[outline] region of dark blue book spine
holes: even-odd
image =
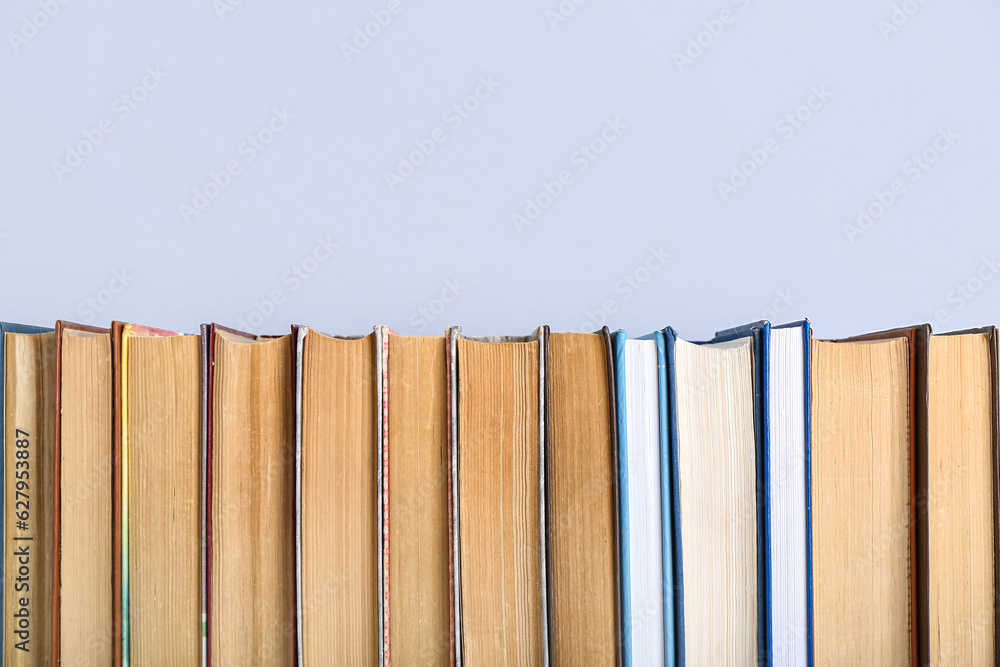
[[[770,494],[771,482],[770,459],[770,428],[768,404],[769,400],[770,324],[765,322],[763,326],[754,330],[754,387],[755,397],[757,494],[758,610],[758,660],[761,665],[773,665],[772,644],[772,567]]]
[[[683,554],[681,540],[681,513],[679,479],[677,474],[671,476],[671,485],[673,528],[674,600],[676,651],[676,664],[680,667],[684,667],[685,663],[684,596],[683,567]],[[677,335],[670,326],[664,330],[666,353],[667,400],[669,419],[670,458],[672,470],[677,471],[679,466],[678,453],[678,436],[676,394],[676,369],[674,361],[674,353]]]
[[[808,663],[810,667],[814,666],[814,652],[813,629],[814,620],[813,597],[812,518],[811,495],[811,323],[806,319],[802,324],[803,330],[804,360],[805,377],[804,381],[805,397],[804,426],[805,434],[805,487],[806,509],[806,557],[807,579],[806,585],[807,595],[807,625],[806,629],[807,639]]]
[[[627,439],[625,350],[626,332],[620,329],[613,337],[613,344],[615,371],[615,392],[618,446],[619,502],[621,541],[621,584],[622,606],[621,610],[622,644],[622,667],[632,667],[631,584],[629,534],[628,443]]]

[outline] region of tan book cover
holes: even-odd
[[[918,655],[918,577],[923,570],[917,556],[917,462],[926,456],[926,352],[930,326],[924,325],[835,341],[811,341],[812,503],[814,646],[815,661],[820,664],[854,662],[891,665],[917,665]]]
[[[456,609],[456,664],[492,664],[506,657],[524,665],[548,665],[550,660],[546,552],[546,505],[545,376],[548,327],[541,327],[530,337],[467,338],[457,326],[449,329],[452,393],[453,532]]]
[[[112,346],[110,330],[58,320],[55,332],[55,430],[53,504],[52,660],[54,664],[111,664],[116,653],[113,634],[114,560],[112,536],[114,495],[113,486]]]
[[[382,646],[380,491],[381,484],[378,333],[355,337],[332,337],[302,326],[297,329],[296,358],[296,566],[298,663],[302,665],[379,665]]]
[[[51,330],[4,323],[0,325],[3,372],[3,460],[4,480],[3,507],[4,546],[3,607],[3,664],[8,665],[47,665],[51,660],[52,636],[51,632],[53,489],[55,366],[55,335]]]
[[[207,401],[207,458],[206,497],[208,664],[288,665],[295,660],[294,595],[294,434],[293,336],[254,336],[213,324],[203,330],[208,348]]]

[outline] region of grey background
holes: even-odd
[[[1000,251],[997,198],[1000,103],[1000,5],[971,0],[797,2],[753,0],[678,3],[586,1],[557,1],[454,4],[399,0],[390,22],[348,59],[343,50],[390,1],[346,3],[178,2],[160,5],[48,0],[11,0],[0,7],[0,202],[0,319],[46,325],[61,317],[100,325],[116,318],[190,332],[205,320],[276,334],[295,321],[332,333],[363,333],[379,322],[405,333],[434,333],[458,323],[471,335],[526,333],[541,323],[569,331],[606,323],[638,335],[669,324],[692,340],[763,315],[779,322],[809,316],[821,338],[929,320],[940,331],[996,322],[1000,288],[992,263]],[[392,192],[384,175],[438,127],[447,139]],[[511,218],[565,169],[573,180],[532,223],[518,231]],[[186,221],[179,208],[233,159],[240,170],[202,212]],[[777,150],[724,202],[718,185],[771,138]],[[848,226],[898,179],[901,193],[868,228],[850,238]],[[276,108],[294,116],[250,162],[240,146],[267,126]],[[481,76],[500,84],[455,128],[444,113],[475,92]],[[68,174],[57,165],[105,119],[114,127]],[[581,172],[579,151],[617,117],[621,134]],[[927,150],[937,159],[914,181],[912,157]],[[777,123],[797,110],[803,120],[790,137]],[[671,256],[654,270],[645,267],[651,248]],[[814,88],[831,94],[826,101],[801,110]],[[951,129],[947,152],[933,150],[935,138]],[[698,55],[679,67],[675,54]],[[123,116],[122,94],[136,107]],[[338,245],[330,254],[317,239]]]

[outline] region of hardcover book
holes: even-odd
[[[671,486],[672,475],[669,448],[668,394],[665,339],[662,331],[635,339],[628,339],[625,330],[618,330],[614,339],[618,456],[617,467],[620,495],[622,622],[622,662],[627,667],[649,664],[661,664],[670,667],[676,664],[676,643],[674,605],[673,520]]]
[[[385,538],[385,597],[384,664],[413,664],[447,666],[454,663],[451,573],[450,509],[449,496],[450,463],[448,433],[448,383],[447,344],[444,336],[403,336],[381,326],[383,363],[382,421],[384,534]]]
[[[923,325],[834,341],[811,341],[811,466],[814,659],[817,664],[861,663],[905,666],[918,664],[918,636],[925,625],[917,611],[917,580],[926,569],[917,557],[917,461],[927,459],[927,354],[930,326]]]
[[[997,424],[997,331],[992,327],[929,336],[927,355],[927,434],[926,457],[917,459],[917,535],[918,573],[918,648],[921,664],[993,665],[1000,659],[996,638],[997,567],[997,472],[998,433]]]
[[[674,549],[677,664],[755,664],[762,657],[760,530],[762,525],[758,483],[761,449],[756,420],[760,349],[759,336],[697,343],[681,340],[669,326],[665,331],[669,393],[670,439],[673,475]]]
[[[553,665],[621,665],[619,566],[618,488],[613,355],[610,334],[606,328],[600,333],[550,333],[547,349],[546,398],[547,485],[550,640]]]
[[[450,350],[453,408],[452,419],[454,515],[456,616],[456,664],[481,665],[510,660],[522,665],[548,665],[550,661],[546,578],[545,399],[544,391],[548,329],[542,326],[530,337],[466,338],[456,326],[448,331]]]
[[[203,326],[207,355],[207,431],[206,502],[208,665],[289,665],[295,658],[294,607],[294,495],[294,401],[292,336],[255,336],[213,324]]]
[[[51,581],[53,468],[55,415],[55,335],[51,329],[0,322],[0,362],[2,366],[2,388],[3,469],[4,491],[2,495],[3,547],[3,664],[24,665],[48,664],[51,659]]]
[[[200,338],[133,324],[121,324],[118,398],[120,487],[121,507],[121,606],[122,664],[145,664],[154,660],[177,665],[199,665],[203,657],[201,610],[203,528],[201,403],[203,394]]]
[[[302,326],[297,329],[296,356],[296,569],[298,656],[299,665],[378,665],[383,658],[381,479],[381,331],[357,337],[332,337]]]
[[[113,490],[112,355],[110,330],[58,320],[55,331],[55,436],[53,481],[52,620],[52,664],[111,664],[114,656],[113,631],[113,552],[112,535],[114,495]]]

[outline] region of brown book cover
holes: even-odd
[[[1000,341],[997,334],[997,326],[987,326],[937,334],[943,336],[973,334],[986,334],[989,340],[990,387],[991,405],[991,459],[993,543],[993,592],[994,664],[1000,664],[1000,643],[996,635],[1000,628],[1000,363],[998,359]],[[928,541],[928,512],[929,496],[928,471],[920,466],[927,464],[926,448],[923,461],[918,460],[918,484],[922,494],[917,497],[918,518],[917,523],[918,555],[918,566],[922,569],[919,583],[921,596],[918,601],[920,609],[920,634],[919,645],[921,666],[931,661],[929,642],[930,638],[929,621],[929,586],[927,565]]]
[[[546,479],[547,451],[545,435],[546,395],[546,365],[549,331],[549,326],[541,326],[532,335],[520,337],[503,336],[469,337],[462,335],[460,326],[447,328],[449,364],[449,428],[451,464],[450,491],[452,518],[451,524],[452,576],[453,587],[455,664],[461,667],[466,659],[463,612],[462,552],[461,480],[462,436],[460,427],[461,377],[460,339],[474,343],[538,343],[537,377],[537,417],[538,489],[539,567],[540,625],[538,629],[541,646],[540,662],[547,667],[550,663],[551,650],[549,635],[549,600],[547,556],[547,500]],[[472,521],[467,517],[464,522]]]
[[[928,649],[929,630],[926,603],[928,586],[927,571],[927,445],[928,441],[927,424],[928,395],[927,390],[928,364],[928,343],[931,332],[930,324],[921,324],[841,339],[837,342],[857,342],[901,338],[907,338],[909,351],[909,372],[910,506],[909,537],[910,555],[911,656],[913,665],[924,664]]]
[[[210,509],[213,488],[212,484],[213,416],[212,404],[214,381],[214,340],[217,330],[224,330],[234,335],[250,339],[257,338],[252,334],[213,323],[201,325],[200,333],[201,337],[203,368],[202,417],[203,439],[202,468],[202,506],[203,540],[202,559],[203,639],[205,650],[205,662],[209,667],[212,663],[212,618],[211,614],[212,586],[212,513]]]
[[[379,347],[382,360],[380,373],[382,526],[383,592],[383,666],[388,667],[392,662],[454,665],[453,636],[453,588],[451,581],[450,498],[447,491],[451,473],[448,443],[448,349],[446,336],[401,336],[383,325]]]
[[[51,660],[51,610],[44,605],[51,605],[52,593],[51,582],[53,471],[53,458],[55,438],[55,335],[52,328],[0,322],[0,422],[3,426],[5,477],[3,507],[10,511],[10,520],[4,523],[4,547],[10,557],[3,561],[6,589],[3,595],[7,617],[4,623],[6,641],[2,642],[5,664],[49,664]]]
[[[217,401],[216,378],[216,345],[218,334],[222,332],[252,342],[278,339],[282,336],[270,335],[257,335],[230,328],[216,323],[201,326],[203,370],[202,420],[203,432],[202,475],[203,511],[202,515],[203,527],[203,583],[203,615],[206,664],[210,665],[216,661],[213,651],[213,633],[214,620],[212,608],[214,572],[214,559],[215,541],[213,533],[214,497],[215,423],[214,415]],[[279,645],[281,641],[268,645],[269,649]],[[294,355],[294,347],[290,346],[290,352]]]
[[[614,663],[620,667],[622,663],[622,614],[621,597],[620,498],[618,468],[618,436],[615,394],[615,374],[614,353],[610,330],[606,326],[594,334],[601,336],[607,372],[608,409],[607,414],[610,442],[609,450],[611,475],[608,481],[612,496],[612,533],[611,538],[614,578]],[[552,381],[551,346],[546,344],[546,364],[545,403],[547,407],[544,419],[546,450],[546,476],[549,481],[547,487],[549,495],[546,504],[547,541],[549,546],[547,566],[548,598],[548,619],[551,636],[549,643],[549,664],[556,664],[556,655],[554,621],[554,603],[556,596],[553,587],[555,581],[552,548],[555,543],[552,514],[555,503],[553,496],[551,416],[553,402]]]
[[[53,531],[51,619],[52,627],[52,660],[55,665],[60,664],[60,629],[61,519],[61,504],[62,482],[61,476],[62,376],[62,342],[64,330],[71,329],[100,334],[111,334],[109,329],[96,327],[58,320],[55,326],[55,412],[54,427],[55,433],[53,467]],[[114,578],[107,584],[116,590]],[[113,491],[112,508],[117,507]],[[113,545],[108,546],[113,549]]]
[[[172,331],[130,323],[114,321],[111,326],[113,399],[112,403],[113,425],[113,484],[114,502],[112,510],[114,521],[112,534],[114,583],[114,623],[115,667],[131,660],[133,624],[128,616],[130,607],[129,564],[124,559],[129,540],[123,522],[129,511],[128,499],[123,492],[126,482],[123,469],[127,460],[127,449],[125,424],[128,420],[128,414],[124,408],[128,390],[125,372],[127,364],[126,356],[126,337],[178,337],[186,335]],[[202,367],[200,361],[197,366],[200,385],[204,391],[204,378],[200,378]],[[202,582],[204,575],[199,558],[198,579]],[[203,508],[199,497],[198,517],[203,515]],[[199,547],[203,549],[203,529],[198,529],[202,543]],[[201,414],[200,409],[197,414],[201,430]],[[134,554],[150,552],[133,549]],[[197,460],[200,466],[201,460],[200,454]],[[205,653],[203,644],[200,653]]]
[[[361,336],[332,336],[299,325],[295,331],[295,514],[296,660],[299,665],[325,660],[336,651],[343,660],[344,652],[365,653],[364,662],[379,663],[384,659],[383,578],[382,487],[383,483],[380,399],[382,368],[382,329],[376,326],[373,334]],[[309,506],[328,511],[329,506],[311,505],[319,492],[346,502],[346,488],[357,491],[350,500],[354,504],[368,502],[367,492],[372,490],[371,507],[362,507],[351,519],[363,527],[359,540],[350,551],[354,555],[371,548],[374,556],[368,561],[354,557],[350,565],[366,569],[370,566],[374,584],[371,598],[367,598],[368,572],[354,582],[345,571],[327,572],[328,581],[319,587],[309,579],[320,574],[314,561],[320,556],[317,536],[329,541],[341,537],[347,523],[314,531],[316,520],[306,521]],[[357,478],[358,489],[328,479],[321,484],[316,478],[320,467],[306,457],[321,454],[328,459],[339,451],[350,453],[354,464],[362,466],[372,465],[374,473],[370,479]],[[363,445],[342,442],[344,433],[338,429],[311,425],[319,419],[329,421],[336,412],[332,399],[352,395],[362,416],[354,425],[362,430]],[[347,595],[356,596],[351,612],[360,616],[357,628],[340,622],[331,630],[317,628],[323,614],[345,613],[336,603]],[[334,364],[333,369],[318,375],[313,361]],[[321,558],[345,560],[344,553],[328,549]],[[334,642],[333,632],[339,632],[357,645]],[[373,620],[372,643],[368,644],[368,622]],[[351,354],[357,355],[355,364],[345,361]],[[345,474],[346,468],[337,468],[330,474]],[[372,513],[370,527],[367,523],[369,509]],[[317,385],[322,391],[317,394],[311,393]],[[366,450],[370,437],[372,449]],[[325,442],[326,449],[316,449]]]

